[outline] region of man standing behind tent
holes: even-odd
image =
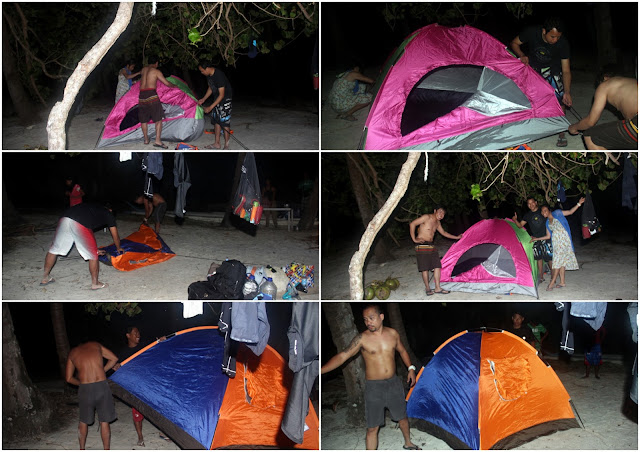
[[[583,129],[584,140],[588,150],[638,150],[638,83],[636,79],[613,76],[604,72],[599,78],[592,106],[588,116],[569,127],[569,133],[576,134]],[[625,120],[596,125],[607,103],[616,108],[622,115]]]
[[[520,222],[517,218],[517,213],[514,213],[512,220],[519,228],[524,228],[526,224],[529,224],[531,236],[540,237],[546,235],[546,218],[542,216],[541,210],[538,206],[537,201],[532,197],[527,198],[527,205],[530,210],[524,214]],[[534,242],[533,246],[534,252],[534,259],[536,260],[538,268],[538,284],[545,281],[543,272],[544,262],[549,263],[552,259],[552,249],[551,240],[543,240]]]
[[[155,224],[154,229],[157,235],[160,231],[160,226],[167,209],[167,205],[165,199],[158,193],[154,192],[151,198],[143,195],[138,196],[134,202],[137,204],[144,204],[145,214],[143,223],[148,225],[148,220],[153,219],[155,220]]]
[[[410,233],[412,241],[417,244],[415,247],[417,258],[418,271],[421,272],[426,289],[426,295],[430,296],[434,294],[449,294],[450,292],[440,288],[441,264],[437,249],[435,247],[433,242],[436,230],[444,237],[455,240],[462,238],[462,235],[455,236],[448,233],[442,228],[441,221],[444,217],[447,211],[442,207],[435,208],[433,214],[426,214],[413,221],[410,225]],[[434,276],[435,288],[431,289],[429,282],[429,271],[433,271]],[[417,226],[418,232],[415,231]]]
[[[571,86],[570,53],[569,44],[566,38],[562,39],[564,27],[560,19],[553,17],[547,19],[542,27],[538,26],[527,27],[511,41],[511,48],[517,56],[525,65],[529,65],[539,73],[553,86],[564,112],[566,107],[572,107]],[[556,146],[561,147],[567,147],[567,141],[563,132],[559,134]],[[523,44],[528,44],[528,56],[520,49]]]
[[[205,149],[221,149],[220,139],[221,129],[224,128],[225,142],[224,149],[228,149],[228,145],[230,137],[230,124],[232,108],[232,87],[227,77],[221,70],[216,68],[210,63],[203,63],[198,67],[201,74],[207,77],[208,88],[204,97],[198,100],[198,104],[202,105],[213,93],[215,98],[212,104],[204,108],[204,112],[208,113],[212,112],[212,124],[214,124],[215,144],[206,146]]]
[[[348,348],[333,357],[321,367],[321,375],[337,368],[361,351],[366,366],[365,403],[365,410],[367,427],[366,446],[367,450],[376,450],[378,445],[378,432],[380,427],[385,421],[385,408],[389,409],[392,419],[398,423],[405,442],[402,448],[410,450],[421,450],[410,440],[410,429],[406,409],[405,395],[401,379],[396,375],[395,354],[396,350],[408,369],[407,381],[412,387],[416,381],[416,367],[412,365],[408,354],[400,339],[399,334],[393,329],[383,325],[384,315],[378,305],[367,305],[363,311],[364,322],[367,330],[354,338]]]
[[[106,372],[116,364],[117,358],[115,354],[97,342],[87,342],[72,349],[68,356],[66,367],[66,382],[78,386],[79,414],[78,434],[80,450],[84,450],[88,431],[88,425],[93,424],[95,413],[97,409],[103,446],[105,450],[110,449],[110,423],[117,418],[111,390],[106,380]],[[77,369],[78,374],[77,378],[73,376]],[[103,359],[108,359],[106,366]]]
[[[56,262],[58,255],[67,255],[75,243],[79,253],[84,260],[88,260],[92,282],[91,289],[96,290],[104,288],[109,285],[98,280],[99,271],[98,250],[93,230],[108,226],[116,247],[119,252],[124,252],[120,245],[120,241],[115,218],[110,210],[106,207],[90,203],[83,203],[69,208],[63,212],[62,218],[59,220],[53,242],[45,258],[44,273],[40,286],[44,286],[55,282],[54,278],[49,275]]]
[[[169,147],[165,145],[161,141],[162,121],[165,116],[160,100],[156,91],[158,79],[165,85],[171,88],[176,88],[178,86],[166,80],[161,71],[158,70],[159,61],[157,57],[149,57],[149,64],[142,69],[141,74],[138,115],[144,137],[144,144],[149,144],[150,140],[148,134],[148,121],[153,120],[155,127],[155,140],[154,147],[165,149]]]

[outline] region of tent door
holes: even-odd
[[[485,243],[473,247],[466,251],[457,261],[452,272],[451,277],[455,277],[468,271],[480,265],[490,274],[498,278],[516,278],[516,273],[515,264],[509,252],[503,247],[497,244],[489,243]]]

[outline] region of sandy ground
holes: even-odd
[[[319,150],[318,126],[319,120],[317,113],[265,106],[258,106],[236,102],[233,107],[232,131],[239,142],[231,138],[229,148],[233,150],[243,150],[243,145],[252,150]],[[110,106],[87,104],[79,115],[72,117],[67,124],[67,150],[87,150],[94,149],[101,134],[104,123],[110,111]],[[33,126],[25,127],[19,125],[16,118],[3,118],[2,137],[2,150],[19,150],[39,148],[46,149],[47,145],[46,118],[47,114],[43,114],[44,120]],[[105,150],[158,150],[141,142],[105,148]],[[188,142],[201,148],[214,142],[213,135],[203,134],[199,139]],[[167,142],[169,149],[175,149],[176,143]],[[213,127],[206,119],[205,128],[209,129]]]
[[[369,110],[369,107],[355,113],[357,120],[352,122],[336,118],[336,114],[329,105],[328,98],[332,85],[338,72],[334,71],[328,71],[323,74],[322,86],[321,137],[321,150],[352,150],[357,149]],[[575,70],[572,73],[572,89],[573,107],[581,117],[585,117],[590,110],[592,98],[595,90],[593,84],[594,74]],[[528,144],[534,150],[586,150],[581,135],[572,136],[567,133],[568,146],[564,148],[556,148],[557,135],[537,140]],[[605,109],[599,123],[613,121],[617,119],[614,114]],[[568,111],[565,118],[572,124],[579,121]],[[375,73],[366,75],[375,76]],[[517,145],[522,143],[513,143]]]
[[[539,300],[638,300],[638,248],[632,237],[628,237],[602,232],[602,237],[581,244],[581,239],[574,238],[575,253],[580,269],[576,271],[567,271],[565,288],[546,291],[546,283],[539,284]],[[506,301],[527,300],[531,301],[533,297],[516,294],[487,294],[455,292],[445,295],[426,296],[425,287],[417,270],[414,248],[410,243],[404,243],[405,247],[394,250],[395,260],[381,264],[369,261],[364,270],[364,281],[365,285],[375,280],[384,280],[390,276],[398,277],[401,286],[390,294],[389,300],[425,300],[442,302],[456,300],[499,300]],[[323,258],[323,299],[349,299],[348,265],[351,257],[358,247],[356,242],[351,247],[346,247],[338,254]],[[436,244],[442,258],[452,243],[449,239],[436,238]],[[545,274],[545,278],[548,285],[549,275]]]
[[[567,390],[584,425],[584,429],[570,429],[539,438],[518,447],[519,450],[638,450],[638,425],[623,414],[622,409],[626,395],[624,390],[627,373],[621,364],[607,363],[605,355],[600,380],[594,378],[582,379],[584,372],[584,366],[580,357],[574,357],[570,364],[552,360],[549,361]],[[349,450],[365,449],[365,428],[350,425],[346,416],[343,381],[341,377],[326,383],[322,381],[321,392],[322,407],[321,414],[321,449],[326,450],[332,449]],[[386,424],[379,432],[379,450],[397,450],[402,448],[403,442],[401,433],[387,415]],[[416,429],[411,428],[412,442],[425,450],[444,450],[451,448],[443,441]],[[338,400],[338,409],[334,412],[331,407]]]
[[[80,256],[74,246],[67,257],[59,257],[51,273],[56,282],[44,287],[38,286],[41,280],[44,259],[54,235],[57,216],[41,214],[24,214],[26,221],[35,226],[35,234],[3,238],[2,296],[3,300],[127,300],[183,300],[187,298],[187,288],[191,282],[205,280],[210,264],[214,262],[220,263],[226,259],[238,259],[246,265],[271,266],[278,269],[293,262],[315,265],[315,286],[306,294],[300,292],[301,299],[319,299],[319,270],[318,231],[298,232],[294,231],[288,232],[286,226],[280,225],[278,229],[259,227],[256,235],[252,236],[233,228],[220,228],[217,223],[191,220],[188,215],[184,226],[177,226],[171,217],[165,217],[160,236],[177,256],[167,261],[128,272],[123,272],[101,263],[99,280],[110,285],[104,289],[92,291],[88,265]],[[119,234],[123,238],[135,231],[140,226],[140,216],[122,214],[117,217]],[[272,275],[277,286],[279,300],[286,289],[286,275],[279,271]],[[99,247],[113,243],[109,232],[99,231],[94,233]]]

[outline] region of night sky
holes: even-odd
[[[382,16],[381,12],[386,3],[344,2],[324,2],[322,6],[322,70],[345,70],[353,67],[353,61],[362,64],[369,75],[374,76],[395,48],[412,32],[433,22],[448,26],[465,26],[465,20],[459,15],[446,16],[441,12],[436,20],[431,22],[412,17],[396,21],[393,31]],[[540,24],[549,16],[557,16],[563,20],[567,29],[563,36],[569,40],[572,51],[572,66],[597,70],[594,59],[596,54],[595,27],[593,19],[595,3],[537,3],[533,3],[533,15],[518,19],[504,8],[504,3],[494,3],[484,2],[477,20],[467,15],[468,24],[487,32],[506,45],[526,26]],[[621,53],[620,58],[631,67],[637,66],[638,7],[637,2],[609,3],[613,25],[614,45]],[[463,8],[466,14],[473,13],[470,2]],[[433,5],[451,5],[444,3],[432,3]],[[440,6],[439,12],[449,8]]]
[[[126,208],[126,201],[130,202],[142,191],[144,184],[144,174],[140,168],[141,160],[134,154],[133,161],[119,162],[119,153],[98,153],[94,152],[73,156],[61,153],[33,152],[3,153],[3,179],[9,197],[17,208],[39,208],[61,210],[63,205],[65,177],[72,176],[82,186],[86,194],[84,201],[109,202],[117,208]],[[184,155],[190,170],[192,185],[187,193],[187,212],[224,211],[231,191],[238,153],[211,152],[203,153],[191,152]],[[287,153],[271,153],[259,152],[255,154],[260,184],[264,186],[266,178],[270,178],[277,191],[277,200],[280,206],[286,203],[299,208],[303,193],[301,182],[312,181],[304,193],[309,194],[313,187],[313,181],[318,172],[318,154],[313,152]],[[165,198],[172,209],[175,192],[173,185],[173,153],[164,153],[164,175],[158,191]]]
[[[70,346],[74,347],[87,340],[96,340],[117,354],[118,350],[126,345],[125,333],[128,326],[137,326],[141,332],[141,343],[147,344],[159,337],[192,327],[218,324],[221,303],[204,303],[204,314],[187,319],[183,318],[182,303],[152,303],[148,302],[140,303],[143,312],[132,318],[117,312],[111,315],[111,321],[105,320],[102,312],[95,316],[84,312],[85,302],[66,302],[64,306],[65,320]],[[33,303],[9,303],[15,331],[29,375],[35,382],[59,377],[58,364],[50,312],[50,303],[37,302]],[[286,333],[291,319],[291,303],[267,303],[267,313],[271,329],[269,344],[273,347],[284,357],[288,357],[288,339]]]

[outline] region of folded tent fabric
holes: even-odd
[[[99,248],[105,251],[105,255],[98,257],[101,262],[112,266],[118,270],[125,271],[130,271],[138,268],[163,262],[176,256],[175,254],[155,231],[147,225],[141,225],[138,231],[131,234],[125,238],[121,239],[120,244],[126,253],[119,254],[114,244]]]

